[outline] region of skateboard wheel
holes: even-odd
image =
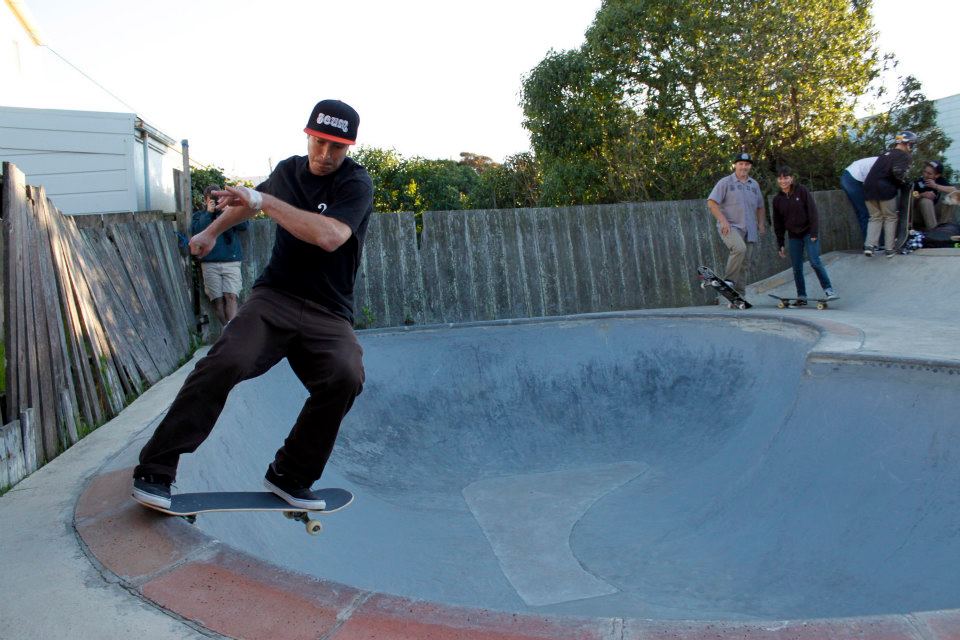
[[[321,522],[317,520],[308,520],[306,523],[306,529],[309,535],[318,535],[322,532],[323,528]]]
[[[828,307],[827,306],[826,303],[818,303],[817,305],[817,309],[819,310],[823,310]]]
[[[779,309],[783,309],[786,308],[786,303],[782,301],[779,301],[777,305]]]
[[[294,520],[297,519],[297,513],[294,512],[284,511],[283,516],[288,519]]]
[[[737,304],[737,308],[741,310],[747,309],[746,308],[746,303],[744,302],[738,302]]]

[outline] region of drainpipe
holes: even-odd
[[[141,129],[141,137],[143,145],[143,155],[144,187],[144,211],[151,211],[150,186],[149,153],[149,138],[148,133],[145,129]]]
[[[189,144],[186,138],[181,141],[182,166],[181,181],[181,198],[182,202],[178,204],[180,209],[178,224],[181,232],[189,236],[189,222],[192,209],[192,188],[190,171],[189,148]]]

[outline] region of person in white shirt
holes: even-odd
[[[869,215],[863,190],[863,182],[876,160],[878,155],[857,160],[852,163],[842,172],[840,180],[841,187],[846,194],[852,206],[862,233],[862,239],[866,238]]]

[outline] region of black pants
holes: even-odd
[[[307,486],[319,479],[333,448],[341,422],[362,389],[364,378],[361,347],[348,321],[316,304],[267,287],[257,287],[208,354],[200,360],[178,393],[167,414],[141,452],[135,475],[160,474],[175,478],[180,454],[194,452],[211,432],[225,404],[229,392],[240,382],[263,374],[285,357],[310,394],[284,444],[276,454],[275,462],[280,471]]]

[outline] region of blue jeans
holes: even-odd
[[[845,192],[855,212],[858,222],[861,228],[863,238],[865,239],[869,217],[869,213],[866,206],[863,188],[863,184],[852,177],[848,171],[844,170],[841,175],[840,182],[842,190]]]
[[[805,249],[810,263],[815,272],[824,291],[832,287],[827,272],[820,259],[819,240],[813,241],[808,233],[801,239],[787,238],[789,250],[798,297],[806,297],[806,292],[803,268],[803,254]]]

